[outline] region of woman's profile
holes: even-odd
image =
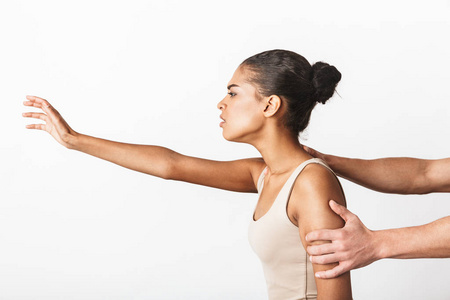
[[[127,168],[166,179],[183,181],[233,191],[259,193],[259,198],[249,224],[249,240],[252,247],[261,260],[267,285],[269,299],[351,299],[350,273],[346,273],[335,279],[322,279],[314,277],[314,272],[331,268],[335,265],[317,265],[311,263],[305,249],[310,244],[304,239],[307,233],[317,229],[343,227],[343,220],[328,207],[330,198],[345,206],[345,198],[338,179],[323,161],[313,158],[302,147],[297,137],[308,125],[311,113],[317,103],[325,104],[333,94],[342,76],[336,68],[320,61],[312,65],[299,54],[284,50],[272,50],[257,54],[243,61],[236,70],[227,86],[228,94],[216,105],[221,113],[223,135],[226,140],[251,144],[260,152],[262,158],[253,158],[230,161],[215,161],[186,156],[161,146],[127,144],[97,138],[75,132],[64,120],[59,113],[47,100],[29,95],[23,105],[39,108],[44,112],[27,112],[22,116],[44,120],[45,124],[30,124],[27,128],[47,131],[62,145],[112,162]]]

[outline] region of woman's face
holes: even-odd
[[[257,97],[257,91],[255,87],[248,82],[245,68],[240,66],[235,72],[228,85],[228,94],[223,100],[219,102],[217,106],[222,112],[220,116],[223,121],[219,124],[223,129],[223,134],[224,138],[230,141],[250,143],[258,134],[264,123],[265,118],[263,113],[265,106],[263,101]]]

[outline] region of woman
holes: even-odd
[[[43,113],[24,113],[24,117],[43,119],[45,124],[26,125],[30,129],[46,130],[60,143],[70,149],[75,149],[131,169],[166,179],[179,180],[234,191],[259,193],[259,198],[249,228],[249,238],[251,245],[262,261],[270,299],[351,299],[350,274],[346,273],[337,278],[326,280],[314,277],[313,272],[329,269],[335,265],[312,265],[304,249],[309,245],[304,236],[314,229],[343,227],[343,221],[329,209],[328,202],[331,198],[345,206],[345,199],[340,184],[333,172],[320,160],[312,158],[302,147],[297,136],[307,127],[312,110],[317,102],[324,103],[332,96],[341,76],[335,67],[319,62],[311,66],[305,58],[291,51],[273,50],[255,55],[245,60],[237,69],[228,85],[228,95],[217,104],[221,114],[223,133],[226,140],[251,144],[261,153],[262,158],[220,162],[185,156],[164,147],[126,144],[95,138],[75,132],[46,100],[29,95],[23,105],[41,108]]]

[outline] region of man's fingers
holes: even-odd
[[[336,248],[335,244],[331,243],[327,243],[325,244],[309,246],[307,247],[307,251],[309,255],[323,255],[332,253],[336,252]]]
[[[329,200],[329,205],[331,208],[336,214],[340,215],[342,219],[346,222],[347,222],[350,217],[354,216],[354,214],[350,212],[347,208],[337,203],[333,200]]]
[[[339,259],[336,254],[332,253],[334,254],[329,254],[317,256],[310,256],[310,259],[312,263],[317,264],[322,264],[338,263],[339,261]]]
[[[311,150],[308,146],[304,145],[303,144],[303,149],[307,152],[311,154],[310,152]]]
[[[329,279],[337,277],[342,274],[348,271],[340,263],[339,265],[330,270],[322,271],[315,273],[315,275],[317,278],[324,279]]]
[[[312,156],[316,157],[315,150],[307,146],[303,145],[303,149],[307,152]]]
[[[340,230],[338,229],[333,230],[327,229],[321,229],[319,230],[313,231],[307,234],[305,238],[307,242],[322,241],[326,241],[335,240],[337,236],[336,235],[336,231]]]

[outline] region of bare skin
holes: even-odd
[[[320,230],[308,233],[307,237],[308,241],[330,241],[332,243],[308,247],[307,250],[313,262],[321,264],[338,263],[337,267],[315,274],[323,278],[333,278],[350,270],[363,267],[377,260],[385,258],[399,258],[403,259],[418,258],[450,258],[450,216],[445,217],[428,224],[412,227],[376,231],[372,231],[365,227],[358,217],[342,206],[330,200],[330,207],[345,220],[345,225],[342,229],[332,230]],[[389,158],[370,160],[352,159],[323,154],[311,148],[304,147],[310,154],[326,161],[337,174],[356,183],[380,192],[404,194],[424,194],[434,192],[450,192],[450,159],[428,160],[409,158]]]
[[[101,158],[130,169],[166,179],[183,181],[233,191],[256,193],[257,180],[264,168],[268,167],[264,191],[255,209],[255,217],[259,217],[267,213],[282,185],[298,165],[311,157],[302,147],[295,136],[281,125],[280,118],[284,112],[283,102],[278,96],[258,97],[256,88],[248,82],[245,70],[238,68],[234,74],[228,86],[229,94],[216,105],[221,112],[223,135],[227,140],[252,144],[261,154],[263,158],[255,158],[224,162],[209,160],[186,156],[166,148],[157,146],[128,144],[110,141],[81,134],[73,130],[64,120],[55,108],[47,100],[29,95],[23,105],[42,109],[42,113],[23,113],[24,117],[34,118],[44,120],[46,124],[31,124],[26,128],[46,131],[65,147],[76,150]],[[296,182],[288,205],[288,216],[294,224],[300,228],[299,233],[304,246],[327,243],[323,242],[310,243],[305,240],[306,234],[312,230],[324,228],[341,228],[344,224],[341,218],[330,210],[327,203],[332,198],[345,206],[344,196],[336,178],[326,169],[321,166],[307,166]],[[349,272],[333,280],[316,279],[318,291],[318,299],[352,299]],[[334,265],[325,265],[313,264],[314,270],[318,271],[331,269]]]

